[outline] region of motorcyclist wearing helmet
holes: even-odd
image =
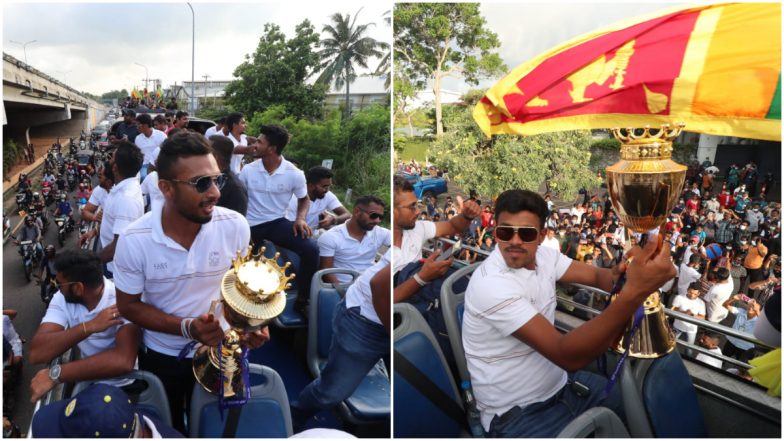
[[[73,198],[77,201],[81,199],[89,200],[91,193],[87,187],[88,186],[84,183],[80,183],[79,186],[78,190]]]
[[[54,175],[50,172],[45,172],[42,179],[42,185],[44,185],[44,183],[48,183],[50,186],[54,184],[55,180],[55,179]]]
[[[18,191],[24,191],[28,190],[31,186],[31,181],[28,176],[24,173],[20,173],[18,180]]]
[[[22,241],[32,241],[36,252],[39,256],[43,253],[43,248],[40,243],[42,236],[42,229],[37,225],[33,216],[29,215],[25,217],[24,224],[21,228],[15,239],[15,244],[19,245]]]
[[[55,279],[56,273],[56,269],[54,263],[56,256],[56,250],[54,245],[50,244],[45,247],[44,255],[41,261],[40,270],[39,274],[36,275],[36,284],[41,286],[41,298],[46,302],[47,289],[50,281]]]
[[[71,205],[67,200],[65,194],[61,194],[54,213],[55,217],[60,216],[68,216],[68,223],[72,226],[74,222],[72,216],[73,211]]]
[[[31,200],[31,206],[34,211],[38,213],[41,218],[42,222],[46,219],[46,213],[45,200],[39,192],[33,192]]]

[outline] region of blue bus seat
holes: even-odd
[[[630,413],[637,416],[637,421],[629,421],[629,426],[632,436],[641,436],[661,438],[698,438],[707,436],[703,413],[699,405],[695,388],[678,351],[673,351],[663,357],[655,359],[633,360],[633,366],[624,369],[622,380],[622,389],[627,419]]]
[[[145,381],[148,386],[140,394],[136,407],[156,417],[169,426],[172,426],[171,414],[169,404],[163,383],[156,375],[148,371],[140,370],[134,370],[116,379],[121,379],[125,378]],[[81,381],[75,385],[71,395],[74,396],[98,380]]]
[[[284,384],[279,374],[269,367],[250,363],[251,395],[248,401],[242,408],[235,434],[236,438],[286,438],[293,434],[289,403]],[[194,438],[221,438],[226,423],[228,410],[224,411],[224,419],[220,416],[218,397],[204,390],[197,382],[194,386],[189,418],[189,437]]]
[[[284,311],[277,317],[273,321],[274,325],[280,328],[303,328],[307,326],[307,318],[294,309],[294,303],[298,295],[297,289],[298,280],[296,276],[291,282],[292,287],[286,290],[286,305]],[[264,256],[271,259],[278,250],[281,254],[276,262],[282,266],[287,262],[292,262],[288,272],[294,272],[296,275],[300,260],[297,254],[284,248],[276,246],[273,242],[266,240],[262,243],[265,248]]]
[[[332,324],[335,308],[342,299],[340,293],[329,283],[323,281],[323,276],[329,274],[347,274],[352,276],[352,281],[344,285],[348,286],[360,276],[358,272],[349,269],[335,268],[328,268],[315,273],[311,283],[309,311],[310,319],[308,325],[307,364],[311,374],[314,378],[319,376],[327,361],[333,333]],[[390,416],[390,392],[389,377],[382,360],[373,367],[351,396],[338,406],[339,411],[342,417],[352,424],[360,424],[375,423]]]
[[[447,363],[431,330],[420,313],[411,304],[398,303],[394,305],[394,349],[404,356],[420,370],[462,409],[463,403]],[[394,375],[395,413],[393,432],[394,438],[455,438],[466,435],[462,425],[448,416],[396,371]]]

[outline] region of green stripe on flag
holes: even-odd
[[[776,89],[768,112],[765,119],[772,119],[781,120],[781,74],[778,80]]]

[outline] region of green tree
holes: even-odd
[[[265,23],[264,32],[252,57],[246,54],[246,60],[235,69],[233,74],[236,79],[228,84],[225,91],[227,105],[248,115],[264,111],[271,106],[278,104],[284,106],[287,115],[316,118],[321,116],[324,97],[327,87],[322,84],[306,85],[306,81],[319,67],[319,55],[315,52],[319,38],[310,22],[306,20],[296,26],[295,36],[289,40],[281,31],[279,25]]]
[[[389,90],[391,83],[390,67],[391,65],[391,51],[388,45],[385,49],[384,55],[376,69],[374,73],[375,76],[381,76],[385,78],[384,86],[386,90]],[[391,26],[391,11],[386,11],[383,15],[384,22],[387,26]]]
[[[334,83],[336,90],[345,85],[345,116],[350,115],[350,85],[357,77],[355,66],[367,69],[369,59],[373,57],[383,57],[383,50],[389,46],[365,35],[369,27],[375,23],[360,24],[356,23],[361,8],[352,19],[350,14],[343,15],[336,13],[331,16],[332,24],[325,24],[321,31],[327,34],[327,38],[321,40],[322,49],[318,53],[322,62],[320,67],[321,72],[316,83],[323,84]]]
[[[599,185],[599,180],[588,166],[590,159],[591,134],[588,130],[557,132],[527,137],[508,135],[496,136],[489,140],[483,134],[472,118],[473,106],[483,93],[476,92],[462,98],[470,104],[445,113],[445,123],[449,126],[444,136],[431,144],[429,153],[432,161],[440,166],[448,168],[451,179],[466,190],[472,189],[485,196],[495,196],[507,189],[520,188],[538,191],[543,182],[549,191],[563,195],[573,195],[582,187],[591,188]]]
[[[129,96],[131,94],[125,89],[121,89],[123,90],[113,90],[109,92],[104,93],[99,97],[102,99],[118,99],[118,101],[120,101]]]
[[[443,136],[441,97],[441,88],[442,80],[447,77],[461,78],[471,84],[478,84],[479,78],[502,74],[507,68],[495,51],[500,45],[497,35],[485,27],[485,19],[480,15],[478,3],[396,3],[395,8],[394,33],[395,43],[395,59],[400,59],[404,74],[411,80],[417,79],[431,81],[435,98],[436,128],[437,138]]]

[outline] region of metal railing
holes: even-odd
[[[28,438],[32,438],[32,422],[33,418],[39,409],[42,407],[65,398],[65,394],[67,383],[61,383],[57,385],[35,403],[29,427],[26,436]],[[71,349],[69,349],[56,359],[58,364],[63,364],[72,361],[75,356],[75,352]]]
[[[701,328],[745,341],[765,350],[772,350],[776,348],[757,339],[752,335],[741,332],[736,329],[691,316],[665,307],[664,311],[666,316],[688,323],[696,325]],[[592,317],[603,312],[592,307],[596,294],[609,297],[609,293],[600,289],[580,284],[568,284],[572,286],[589,291],[591,296],[587,305],[580,303],[568,298],[557,296],[558,303],[587,313]],[[711,352],[705,348],[677,339],[676,344],[691,351],[701,353],[747,370],[753,366],[733,358]],[[435,238],[430,246],[423,247],[424,251],[431,252],[442,248],[447,244],[453,245],[456,241],[446,238]],[[491,253],[479,248],[464,245],[461,247],[482,256],[481,261]],[[471,262],[459,261],[466,264]]]

